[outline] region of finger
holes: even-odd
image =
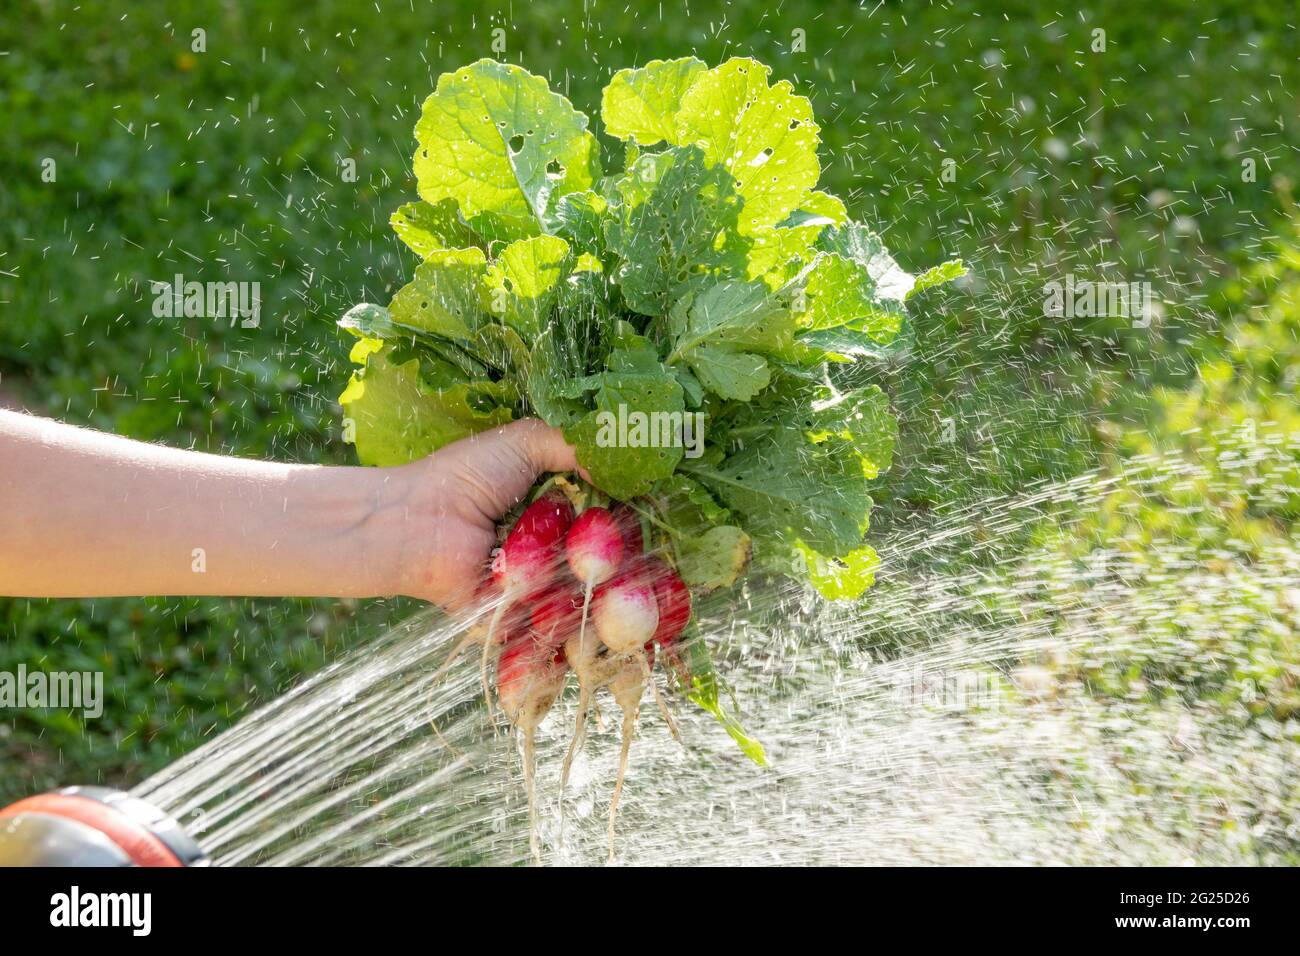
[[[522,419],[504,427],[504,429],[517,429],[528,432],[527,442],[535,442],[539,445],[529,453],[534,464],[538,466],[538,473],[563,472],[576,471],[585,482],[592,483],[591,477],[587,470],[578,464],[575,451],[565,440],[561,430],[549,426],[537,419]]]
[[[522,419],[501,428],[502,435],[509,441],[515,442],[535,472],[534,480],[538,474],[549,472],[564,472],[576,470],[578,466],[574,450],[566,443],[560,430],[549,426],[537,419]]]

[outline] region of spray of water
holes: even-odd
[[[619,860],[634,864],[751,863],[1210,863],[1295,861],[1300,845],[1300,729],[1284,704],[1300,625],[1300,542],[1283,537],[1244,561],[1172,540],[1137,554],[1119,544],[1079,556],[1025,542],[1027,529],[1084,518],[1118,487],[1163,498],[1224,472],[1181,457],[1129,461],[1123,472],[1091,473],[895,529],[882,549],[882,573],[864,605],[831,607],[790,586],[759,582],[701,608],[701,625],[751,732],[765,743],[772,765],[764,770],[748,762],[709,718],[681,705],[681,746],[645,706],[619,820]],[[414,617],[142,784],[136,792],[176,814],[221,865],[516,863],[528,861],[527,816],[518,750],[492,737],[478,696],[477,666],[468,657],[433,688],[427,677],[469,625],[422,614]],[[539,729],[537,752],[543,856],[558,863],[602,862],[606,853],[604,817],[618,753],[617,726],[595,733],[569,780],[563,833],[558,825],[557,776],[574,718],[573,688]],[[1294,460],[1297,448],[1262,443],[1234,456],[1225,471],[1237,484],[1274,459]],[[1277,500],[1300,489],[1258,482],[1251,495]]]

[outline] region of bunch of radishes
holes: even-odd
[[[690,591],[665,559],[646,550],[638,510],[623,503],[610,508],[592,504],[578,510],[587,497],[569,487],[571,494],[556,486],[546,490],[527,506],[495,554],[484,598],[499,600],[487,628],[469,634],[443,665],[444,669],[466,644],[482,641],[481,672],[490,715],[493,702],[487,667],[493,653],[498,653],[496,691],[503,712],[524,737],[524,767],[529,806],[530,840],[534,860],[540,857],[536,832],[534,741],[536,728],[561,693],[571,668],[579,685],[577,722],[561,775],[561,797],[574,755],[582,745],[590,708],[597,690],[608,687],[623,713],[621,757],[609,815],[610,854],[612,858],[615,814],[625,775],[630,744],[646,683],[650,685],[670,730],[677,732],[650,674],[657,649],[682,672],[677,643],[692,614]]]

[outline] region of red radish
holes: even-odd
[[[537,639],[554,648],[561,649],[566,641],[580,628],[582,601],[581,593],[570,584],[557,584],[535,598],[531,607],[530,624]]]
[[[497,689],[503,711],[514,726],[526,733],[534,730],[548,711],[561,690],[568,667],[562,655],[529,635],[511,641],[502,652],[497,665]]]
[[[660,616],[653,586],[645,579],[640,568],[622,573],[601,586],[594,594],[592,616],[598,638],[615,654],[629,654],[640,650],[654,637],[659,625]]]
[[[612,509],[612,513],[624,541],[627,556],[639,556],[644,552],[644,546],[640,516],[634,508],[624,503],[619,503]]]
[[[659,623],[652,640],[667,652],[673,653],[678,638],[689,622],[692,612],[692,600],[689,590],[676,572],[663,559],[651,558],[647,564],[647,575],[652,583],[659,612]]]
[[[502,653],[497,668],[497,688],[502,708],[509,720],[524,735],[524,772],[529,811],[530,847],[534,861],[541,863],[541,855],[537,837],[537,818],[535,788],[535,730],[563,689],[567,668],[563,655],[553,648],[529,636],[509,643]]]
[[[666,623],[665,634],[677,627],[674,639],[686,623],[680,620],[683,610],[681,603],[682,595],[669,584],[665,584],[665,596],[671,604],[672,620],[665,622],[656,593],[659,580],[667,575],[676,576],[666,564],[656,558],[624,570],[613,580],[603,585],[596,594],[593,617],[598,637],[614,653],[629,655],[638,660],[644,678],[652,687],[658,708],[674,738],[680,739],[676,724],[652,677],[646,651],[652,651],[661,629]],[[689,619],[689,594],[683,587],[687,602],[686,615]]]
[[[527,507],[509,533],[493,560],[491,577],[505,595],[514,595],[517,601],[545,589],[553,579],[557,568],[558,547],[574,522],[574,509],[562,493],[552,491],[543,495]]]
[[[562,493],[551,491],[539,497],[527,507],[506,537],[493,562],[492,579],[501,590],[502,599],[490,622],[481,660],[481,677],[489,718],[492,712],[491,692],[488,680],[488,660],[494,636],[504,614],[517,603],[545,589],[557,571],[559,546],[574,519],[573,507]]]

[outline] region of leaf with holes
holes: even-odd
[[[703,150],[706,163],[721,165],[734,179],[736,190],[745,202],[740,231],[750,235],[775,225],[800,206],[815,186],[821,172],[817,152],[819,132],[809,99],[795,94],[788,80],[769,86],[770,68],[750,58],[734,58],[700,76],[682,97],[677,116],[677,145],[696,145]]]
[[[792,359],[797,324],[787,301],[761,282],[723,280],[710,286],[691,298],[680,301],[671,312],[669,327],[674,337],[668,363],[685,362],[705,388],[722,398],[748,401],[769,385],[771,378],[768,357]]]
[[[600,176],[598,146],[585,117],[562,96],[550,90],[545,80],[519,67],[486,59],[441,76],[434,92],[426,99],[415,131],[418,144],[413,163],[420,196],[431,205],[448,198],[455,201],[466,224],[488,239],[513,240],[541,234],[548,209],[564,194],[589,188]]]
[[[741,204],[725,171],[706,167],[701,150],[689,146],[641,156],[616,184],[621,201],[605,230],[609,247],[621,260],[613,273],[630,308],[645,315],[662,315],[690,288],[712,270],[727,267],[743,270],[747,245],[736,233]]]

